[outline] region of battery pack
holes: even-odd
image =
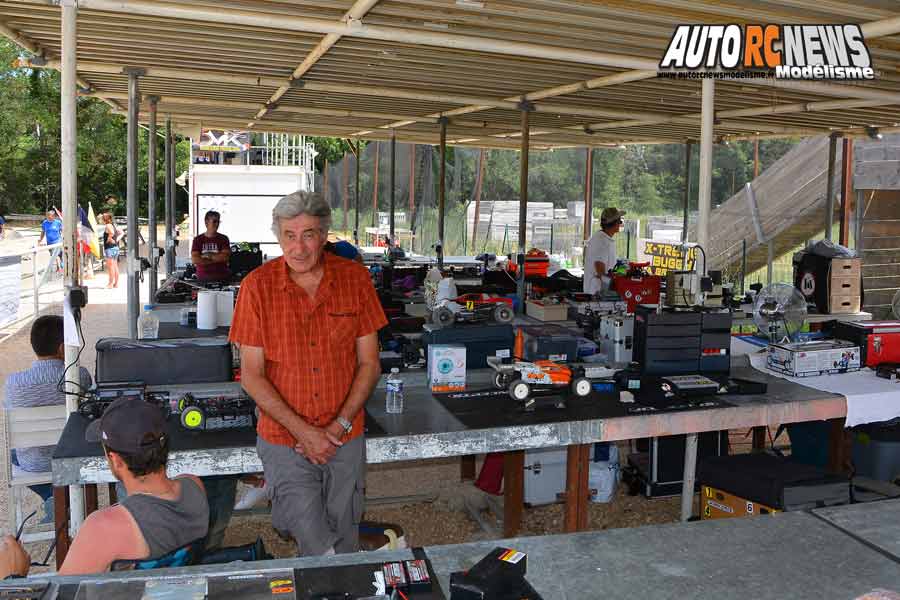
[[[432,590],[432,583],[430,578],[426,561],[419,559],[414,560],[408,560],[403,563],[406,571],[409,590],[411,593],[428,592]]]
[[[408,587],[408,582],[402,562],[389,562],[383,564],[382,569],[384,577],[386,593],[391,594],[394,590],[407,591]]]

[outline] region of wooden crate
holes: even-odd
[[[526,314],[540,321],[565,321],[568,317],[568,304],[546,304],[540,301],[528,300],[526,303]]]
[[[829,295],[828,310],[830,314],[848,314],[861,312],[861,297],[859,293],[847,295],[833,294]]]

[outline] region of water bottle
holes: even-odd
[[[395,367],[391,369],[391,373],[386,382],[386,412],[390,414],[398,414],[402,413],[404,408],[403,393],[403,381],[399,375],[399,369]]]
[[[158,339],[159,319],[152,312],[152,305],[149,304],[144,306],[144,309],[137,319],[138,339]]]

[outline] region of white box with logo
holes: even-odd
[[[430,344],[428,348],[428,382],[432,392],[447,392],[464,390],[466,383],[466,347],[462,344]]]

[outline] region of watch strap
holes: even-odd
[[[351,433],[353,426],[352,422],[339,415],[335,419],[343,428],[346,433]]]

